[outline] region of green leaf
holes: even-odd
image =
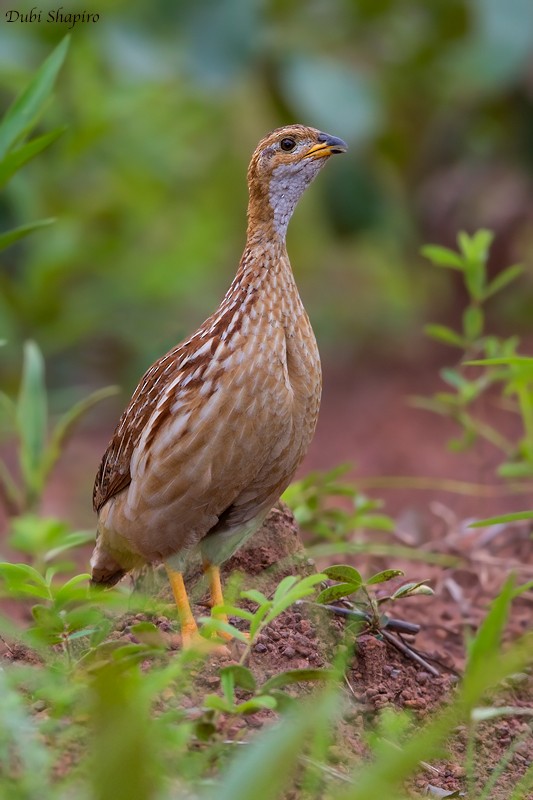
[[[467,259],[472,262],[486,262],[494,236],[492,231],[485,229],[480,229],[471,236],[463,231],[459,232],[458,237],[458,243],[462,252]]]
[[[250,589],[241,592],[241,597],[249,600],[256,603],[261,606],[262,605],[270,602],[264,594],[258,590],[254,589]]]
[[[470,342],[477,340],[482,335],[484,324],[484,315],[482,309],[477,306],[470,306],[463,312],[463,326],[465,337]]]
[[[440,370],[440,375],[443,380],[450,385],[460,390],[469,384],[469,380],[457,370],[452,368],[445,367]]]
[[[512,573],[505,583],[498,597],[494,600],[488,613],[470,644],[468,650],[468,659],[464,674],[463,685],[466,698],[470,694],[475,695],[477,691],[476,686],[479,676],[483,671],[486,663],[497,657],[501,650],[501,645],[503,634],[508,618],[515,588],[515,577]]]
[[[277,706],[277,701],[274,697],[266,696],[261,696],[257,697],[254,697],[235,706],[235,711],[240,714],[251,714],[263,709],[275,710]]]
[[[45,102],[51,93],[56,77],[63,62],[69,45],[69,36],[66,36],[43,63],[27,86],[19,95],[7,111],[0,125],[0,160],[3,160],[8,151],[17,140],[32,127],[43,108]]]
[[[8,562],[0,563],[0,576],[6,583],[9,591],[14,594],[20,596],[30,596],[42,598],[49,600],[51,595],[50,590],[43,576],[31,566],[24,564],[12,564]]]
[[[533,366],[533,357],[521,356],[517,355],[515,356],[481,359],[464,362],[465,365],[483,366],[504,365],[524,365]]]
[[[2,484],[5,495],[3,499],[5,503],[9,506],[7,510],[11,513],[16,514],[20,513],[23,505],[23,498],[22,493],[12,477],[11,472],[3,460],[0,458],[0,483]]]
[[[149,646],[162,649],[166,649],[166,645],[165,640],[161,632],[157,626],[152,623],[147,621],[143,621],[131,626],[131,633],[142,643]]]
[[[201,633],[208,639],[214,633],[224,633],[228,634],[248,645],[248,639],[245,634],[232,625],[214,617],[201,617],[199,621],[204,624],[203,625]]]
[[[47,416],[47,399],[46,394],[43,357],[37,345],[33,341],[25,342],[23,371],[17,406],[17,421],[20,440],[20,458],[21,466],[28,492],[29,499],[34,500],[38,496],[41,486],[41,470],[46,438]]]
[[[369,579],[366,582],[367,585],[371,585],[386,582],[396,577],[403,576],[404,574],[403,570],[393,569],[389,569],[378,572]]]
[[[424,327],[424,333],[428,336],[443,343],[462,349],[464,349],[466,343],[463,337],[451,329],[445,326],[436,324],[429,324]]]
[[[48,226],[55,222],[55,218],[48,218],[23,225],[4,233],[0,234],[0,252],[26,236],[35,230]]]
[[[5,156],[5,157],[0,163],[0,187],[4,186],[8,181],[21,167],[54,142],[67,128],[63,127],[54,130],[48,133],[33,139]]]
[[[90,574],[84,573],[75,576],[69,580],[58,589],[54,598],[56,606],[60,607],[69,603],[84,599],[88,599],[88,590],[89,582],[91,578]],[[87,584],[82,586],[79,584]]]
[[[255,637],[267,615],[270,611],[273,605],[271,601],[267,601],[260,606],[255,613],[252,621],[251,619],[249,633],[251,641],[254,641]]]
[[[476,528],[481,527],[518,521],[522,520],[533,519],[533,511],[528,511],[516,512],[497,516],[477,521],[473,523],[470,523],[468,527]]]
[[[524,268],[522,265],[518,264],[509,267],[505,269],[494,278],[489,284],[484,295],[484,299],[486,299],[500,291],[523,274]]]
[[[297,669],[286,671],[278,674],[267,680],[260,688],[261,693],[266,693],[279,688],[296,683],[307,682],[328,681],[334,677],[334,673],[330,670],[318,669]]]
[[[71,433],[76,423],[92,408],[101,401],[117,394],[120,389],[115,386],[109,386],[95,391],[72,406],[60,419],[53,430],[50,441],[47,447],[43,458],[42,475],[44,481],[60,456],[62,449]]]
[[[349,583],[355,585],[361,585],[363,582],[362,576],[357,570],[350,566],[346,565],[334,565],[323,570],[323,573],[330,579],[339,582]]]
[[[459,254],[447,248],[436,245],[427,245],[421,248],[421,254],[433,263],[434,265],[444,267],[456,269],[462,271],[464,268],[463,260]]]
[[[393,532],[395,529],[395,523],[393,519],[387,515],[383,514],[361,514],[356,516],[356,527],[364,528],[374,530],[378,530],[388,532]]]
[[[269,623],[273,619],[278,616],[290,606],[299,600],[313,593],[314,587],[326,577],[322,574],[315,574],[302,579],[295,579],[291,586],[287,578],[281,582],[276,591],[272,607],[265,618],[265,623]],[[282,584],[285,584],[283,593],[279,592],[279,596],[276,601],[276,596]],[[290,578],[294,576],[287,576]]]
[[[497,474],[501,477],[513,479],[526,479],[533,476],[533,464],[525,462],[521,462],[513,463],[509,462],[501,465],[497,470]]]
[[[391,600],[396,600],[402,598],[418,595],[426,595],[430,596],[434,595],[434,591],[430,587],[426,585],[426,581],[422,581],[418,582],[411,582],[404,584],[395,591],[391,596]]]
[[[228,616],[234,616],[251,622],[254,618],[254,614],[251,612],[245,609],[224,603],[225,604],[218,605],[212,608],[212,614],[219,616],[220,614],[224,614]]]
[[[241,665],[230,665],[221,669],[220,672],[221,678],[226,675],[231,675],[233,679],[234,685],[239,686],[247,691],[254,692],[256,689],[256,681],[251,671],[247,668]]]
[[[48,588],[44,577],[32,566],[25,564],[13,564],[9,562],[2,562],[0,565],[0,576],[9,581],[20,582],[27,580],[31,580],[37,584]]]
[[[24,692],[15,689],[9,670],[3,668],[0,672],[0,695],[2,699],[2,738],[0,758],[4,795],[21,798],[43,798],[51,796],[51,786],[48,778],[52,769],[53,758],[51,749],[35,723]]]
[[[8,541],[11,547],[34,557],[41,557],[44,551],[58,543],[63,541],[68,534],[67,524],[54,518],[48,518],[33,514],[23,514],[14,518],[11,522]]]
[[[45,556],[45,561],[50,562],[56,559],[58,555],[66,551],[89,543],[94,541],[95,535],[94,531],[79,531],[67,533],[64,537],[61,544],[46,551]]]
[[[85,628],[85,629],[74,632],[68,635],[67,637],[69,641],[75,640],[83,637],[90,636],[97,632],[97,629],[93,628]]]
[[[340,583],[327,588],[320,592],[316,599],[317,602],[324,604],[333,602],[339,599],[347,597],[360,589],[361,584],[344,583]]]
[[[211,709],[219,711],[226,713],[229,711],[233,710],[233,706],[228,704],[226,700],[218,695],[214,694],[209,694],[204,697],[203,706],[207,709]]]
[[[313,698],[312,703],[300,703],[294,714],[290,714],[279,724],[274,726],[252,742],[241,755],[230,763],[224,775],[224,780],[216,785],[206,797],[206,800],[272,800],[281,797],[290,775],[295,771],[306,741],[316,726],[327,726],[331,724],[333,709],[332,697]]]
[[[288,575],[279,583],[276,589],[275,593],[273,597],[273,603],[274,605],[281,600],[298,581],[298,576]]]

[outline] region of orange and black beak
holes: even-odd
[[[317,137],[317,143],[310,148],[305,155],[305,157],[310,157],[315,159],[329,156],[335,154],[346,152],[348,148],[346,143],[341,139],[325,133],[319,133]]]

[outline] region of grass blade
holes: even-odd
[[[64,127],[53,130],[46,134],[33,139],[10,153],[0,162],[0,187],[4,186],[12,176],[16,172],[26,163],[51,144],[65,131]]]
[[[475,523],[470,523],[468,527],[474,528],[481,527],[524,520],[531,519],[533,518],[533,510],[516,512],[476,521]]]
[[[0,235],[0,251],[2,251],[26,236],[35,230],[48,226],[55,222],[55,218],[48,218],[23,225],[8,231]]]
[[[19,95],[8,109],[0,125],[0,160],[4,159],[9,150],[18,139],[31,128],[42,110],[45,102],[51,93],[55,80],[65,58],[69,43],[69,36],[66,36],[43,63],[27,86]]]
[[[214,800],[272,800],[280,796],[282,790],[287,787],[291,775],[295,769],[304,744],[316,726],[329,724],[334,708],[331,695],[329,694],[310,704],[305,704],[299,708],[297,713],[289,716],[279,725],[274,726],[237,756],[229,767],[222,783],[204,797]]]
[[[38,346],[32,341],[25,342],[23,371],[17,407],[17,421],[20,439],[20,462],[26,485],[27,499],[30,506],[36,501],[41,485],[41,471],[46,438],[47,416],[47,404],[44,361]]]
[[[484,672],[487,663],[496,658],[501,650],[501,642],[503,633],[508,617],[512,600],[515,595],[515,577],[512,573],[505,583],[500,593],[492,604],[491,608],[477,632],[469,647],[469,654],[464,677],[464,690],[467,700],[479,682],[479,675]]]

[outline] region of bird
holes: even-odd
[[[322,385],[320,358],[314,333],[297,288],[286,249],[286,230],[298,200],[331,156],[348,150],[344,140],[303,124],[295,124],[274,129],[260,141],[252,156],[247,173],[249,195],[246,244],[234,279],[216,311],[190,336],[156,361],[142,377],[116,428],[103,457],[94,483],[93,506],[98,516],[96,542],[91,560],[91,585],[113,586],[128,572],[149,563],[164,563],[176,605],[184,646],[190,646],[199,636],[183,576],[189,556],[199,550],[209,583],[212,607],[224,604],[219,566],[256,532],[291,481],[312,440],[317,421]]]

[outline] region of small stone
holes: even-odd
[[[32,708],[34,711],[39,712],[43,711],[46,707],[46,702],[43,700],[38,700],[33,703]]]
[[[206,683],[210,686],[215,686],[219,684],[220,682],[220,677],[218,676],[210,676],[206,678]]]
[[[283,655],[288,658],[293,658],[296,654],[296,652],[294,648],[290,646],[288,646],[282,651],[282,655]]]
[[[427,684],[428,681],[430,677],[429,673],[425,671],[419,671],[417,674],[417,682],[421,685]]]
[[[259,643],[254,647],[254,651],[258,653],[264,653],[268,651],[268,649],[264,644],[260,643]]]
[[[391,669],[389,674],[391,678],[392,679],[397,679],[401,674],[401,670],[394,668],[395,669]]]

